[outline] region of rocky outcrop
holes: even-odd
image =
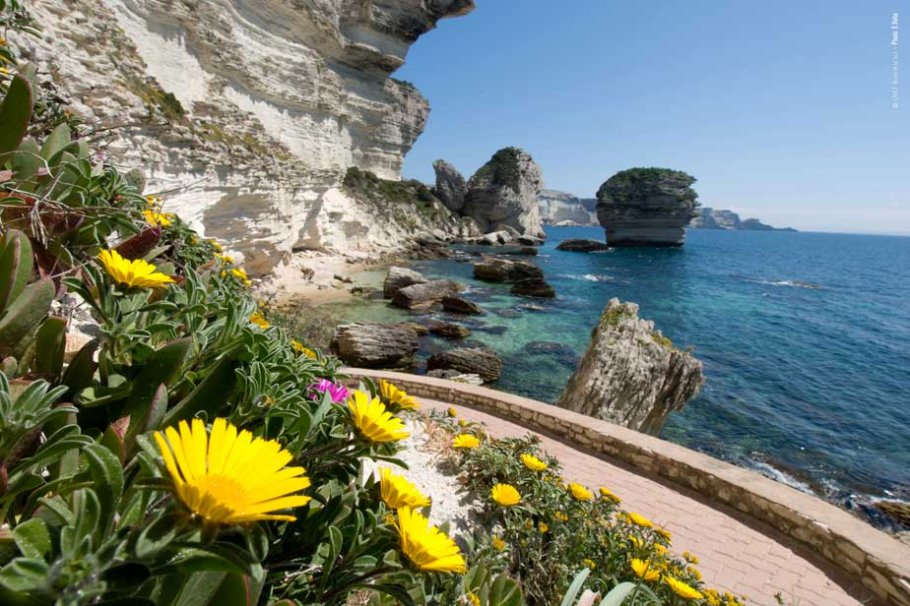
[[[454,295],[462,290],[462,286],[455,281],[443,279],[441,280],[433,280],[419,284],[415,284],[399,289],[392,298],[392,304],[406,309],[424,309],[442,301],[445,297]]]
[[[585,239],[568,239],[561,242],[556,248],[561,251],[580,252],[598,252],[608,250],[608,247],[606,243],[600,241]]]
[[[689,224],[689,228],[706,229],[736,230],[777,231],[797,231],[791,228],[776,228],[763,223],[759,219],[751,218],[742,220],[736,212],[729,210],[703,207],[696,210],[696,215]]]
[[[519,296],[525,296],[541,298],[556,298],[556,290],[542,278],[521,279],[513,284],[510,290],[511,294]]]
[[[441,302],[444,310],[454,313],[469,315],[480,315],[484,313],[482,308],[476,303],[457,296],[447,296],[442,298]]]
[[[383,292],[384,298],[390,299],[402,288],[416,284],[428,283],[428,279],[416,271],[407,268],[396,266],[391,266],[383,283]]]
[[[613,246],[682,246],[685,236],[685,228],[695,215],[697,193],[690,187],[696,179],[681,171],[659,168],[633,168],[618,173],[602,184],[597,193],[597,213],[600,224],[605,228],[608,245]]]
[[[457,348],[432,355],[427,362],[427,370],[445,369],[458,371],[463,374],[476,374],[487,383],[495,381],[502,375],[502,363],[498,356],[492,350],[485,348]]]
[[[523,280],[543,280],[543,273],[541,269],[529,262],[508,260],[495,257],[486,257],[481,261],[473,265],[473,274],[475,278],[486,281],[513,283]]]
[[[330,347],[332,352],[348,365],[365,368],[399,368],[409,366],[419,345],[416,331],[407,325],[401,324],[357,323],[338,326],[335,330]]]
[[[435,378],[439,378],[466,384],[475,385],[482,385],[484,381],[477,374],[465,374],[458,372],[460,371],[445,369],[436,369],[427,372],[426,376]]]
[[[437,196],[448,209],[455,213],[461,214],[464,205],[467,192],[467,185],[463,176],[455,167],[444,160],[440,159],[434,162],[433,165],[436,177],[436,185],[433,193]]]
[[[555,190],[543,189],[538,196],[539,214],[544,225],[579,226],[598,225],[595,207],[597,200],[592,198],[581,199],[571,194]]]
[[[469,182],[462,214],[474,219],[481,231],[485,233],[509,227],[524,235],[545,237],[541,227],[537,198],[543,183],[541,169],[525,151],[512,147],[497,151],[491,159],[472,176]]]
[[[473,0],[296,0],[48,0],[28,4],[42,29],[42,37],[11,36],[23,59],[36,63],[41,74],[53,74],[62,96],[72,100],[71,109],[91,127],[107,158],[124,167],[147,167],[148,192],[166,191],[165,210],[179,214],[207,236],[220,238],[246,254],[248,268],[266,270],[294,249],[333,251],[352,256],[399,251],[412,234],[437,227],[413,203],[389,221],[378,221],[369,203],[340,189],[347,168],[357,167],[394,182],[399,179],[404,156],[425,126],[430,104],[411,84],[388,77],[403,64],[409,46],[443,18],[467,14],[474,6]],[[458,235],[447,209],[439,203],[448,234]]]
[[[614,298],[609,301],[592,336],[591,342],[579,365],[556,404],[562,407],[654,435],[660,431],[670,412],[682,409],[685,404],[698,393],[704,382],[702,363],[687,353],[676,349],[669,340],[654,328],[654,323],[638,318],[638,306],[632,303],[623,303]]]

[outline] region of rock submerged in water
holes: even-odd
[[[568,239],[561,242],[556,248],[561,251],[578,252],[598,252],[608,250],[608,245],[604,242],[587,239]]]
[[[441,301],[443,309],[450,312],[468,315],[481,315],[484,313],[482,308],[478,304],[458,296],[445,296]]]
[[[638,306],[633,303],[623,303],[614,298],[609,301],[593,334],[588,348],[556,404],[561,407],[654,435],[659,432],[671,411],[679,410],[698,393],[704,382],[702,363],[688,353],[676,349],[669,340],[654,328],[654,323],[638,318]]]
[[[454,370],[464,374],[475,374],[481,377],[487,383],[495,381],[501,376],[503,364],[496,353],[489,349],[477,347],[478,348],[457,348],[432,355],[427,362],[427,371],[433,371],[439,369]]]
[[[439,321],[431,321],[427,325],[430,333],[442,337],[450,339],[460,339],[465,338],[471,334],[471,329],[454,323]]]
[[[405,324],[355,323],[337,326],[330,345],[331,351],[348,365],[365,368],[401,368],[410,366],[413,357],[419,346],[417,331]]]
[[[517,281],[512,287],[510,291],[512,295],[542,298],[556,298],[556,292],[554,288],[543,279],[530,278]]]
[[[685,236],[685,228],[696,215],[697,194],[691,187],[695,178],[681,171],[662,168],[634,168],[619,172],[602,184],[598,191],[596,208],[599,222],[605,228],[608,245],[619,247],[644,246],[662,247],[683,245]]]

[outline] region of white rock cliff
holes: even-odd
[[[176,212],[210,236],[221,237],[246,254],[251,270],[268,271],[291,249],[309,249],[364,256],[400,248],[404,236],[434,229],[460,229],[457,221],[434,222],[404,211],[378,226],[369,209],[340,186],[348,167],[359,167],[387,180],[399,180],[403,158],[425,126],[429,102],[411,85],[388,77],[403,64],[410,45],[443,18],[466,14],[475,7],[471,0],[46,0],[30,7],[44,29],[41,40],[16,39],[24,58],[36,62],[46,79],[52,79],[105,147],[108,158],[123,168],[141,167],[147,172],[149,192],[165,192],[166,210]]]

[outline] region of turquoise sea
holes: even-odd
[[[753,469],[862,512],[881,525],[888,525],[869,505],[882,496],[910,501],[910,238],[840,234],[690,230],[681,249],[616,249],[594,254],[555,251],[560,240],[577,237],[603,239],[600,227],[548,228],[549,240],[532,261],[540,266],[559,296],[553,301],[511,297],[507,286],[473,281],[471,264],[449,260],[417,262],[412,266],[430,277],[451,277],[471,287],[467,295],[490,311],[479,319],[457,319],[473,329],[470,339],[495,349],[504,359],[504,377],[493,387],[545,401],[554,402],[588,343],[589,334],[609,298],[638,302],[641,316],[652,320],[678,347],[690,347],[705,364],[706,387],[683,411],[672,415],[661,437]],[[344,308],[347,318],[386,321],[408,316],[378,300]],[[453,346],[451,342],[428,337],[426,353]]]

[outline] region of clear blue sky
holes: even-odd
[[[444,157],[468,176],[500,148],[514,144],[530,152],[543,169],[546,186],[591,198],[601,183],[617,171],[634,166],[666,166],[694,174],[702,205],[729,209],[773,223],[811,230],[910,234],[910,5],[907,1],[855,0],[651,0],[477,0],[478,8],[466,17],[445,20],[411,47],[407,62],[394,76],[414,82],[432,104],[428,127],[406,159],[405,176],[433,182],[432,161]],[[899,108],[892,109],[891,16],[900,12]]]

